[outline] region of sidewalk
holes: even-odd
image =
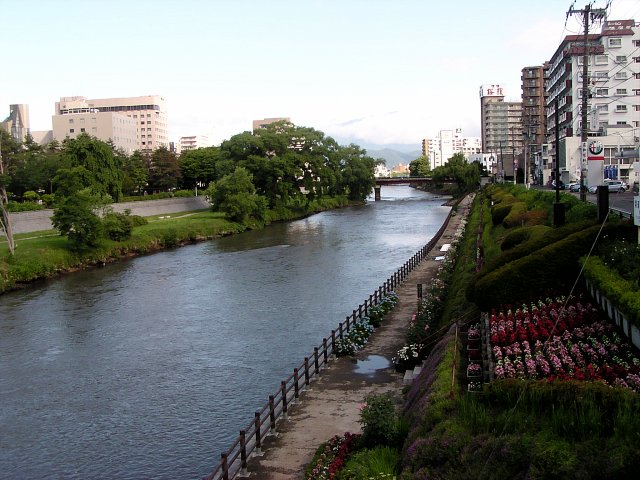
[[[303,478],[304,471],[319,446],[333,436],[349,432],[356,433],[361,431],[359,408],[366,396],[390,393],[400,398],[403,385],[403,374],[396,373],[390,360],[404,344],[406,330],[417,304],[417,283],[429,283],[436,273],[440,262],[434,260],[443,244],[450,243],[454,234],[468,213],[471,200],[468,195],[460,204],[456,215],[452,217],[442,236],[428,257],[413,270],[407,279],[396,291],[400,299],[394,310],[386,316],[382,326],[375,331],[369,342],[354,358],[344,357],[333,359],[327,368],[321,372],[320,378],[302,393],[298,404],[290,406],[288,419],[281,420],[277,426],[277,436],[268,438],[263,444],[263,456],[249,458],[248,469],[250,476],[259,480],[298,480]]]

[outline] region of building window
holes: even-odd
[[[608,44],[610,48],[619,48],[622,46],[622,42],[620,37],[612,37],[608,39]]]
[[[595,64],[598,65],[607,65],[608,63],[608,56],[606,55],[596,55],[595,60]],[[581,58],[583,57],[578,57]]]
[[[97,133],[97,129],[96,127],[92,127],[92,133],[95,133],[93,134]]]
[[[608,89],[604,88],[600,88],[596,89],[596,96],[599,96],[604,97],[608,96]]]
[[[147,114],[147,118],[150,118],[151,116],[151,114]]]
[[[627,72],[625,71],[621,71],[623,72],[618,72],[615,74],[615,78],[616,80],[620,80],[627,79]]]
[[[627,89],[618,88],[620,89],[616,89],[616,95],[621,96],[627,95]]]
[[[616,105],[616,112],[626,112],[627,110],[627,106],[625,105]]]
[[[135,114],[134,113],[133,118],[137,118],[137,114]]]
[[[608,77],[608,72],[606,71],[596,71],[595,74],[595,78],[600,79],[607,79]]]
[[[68,131],[70,131],[70,133],[74,133],[75,131],[76,130],[72,128]]]
[[[74,122],[74,120],[73,119],[69,119],[69,124],[73,124]]]
[[[97,120],[96,117],[92,117],[92,123],[96,123]]]
[[[83,133],[85,132],[85,128],[81,128],[80,130],[82,134]]]
[[[622,55],[620,55],[615,57],[615,62],[621,64],[626,63],[627,61],[627,57]]]

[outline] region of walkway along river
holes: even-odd
[[[28,290],[0,296],[0,478],[199,478],[207,473],[238,432],[291,371],[354,308],[421,247],[440,227],[450,208],[441,206],[443,199],[404,187],[387,187],[381,202],[325,213],[267,229],[174,250],[64,277]]]

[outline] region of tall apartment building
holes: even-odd
[[[547,125],[547,119],[545,110],[547,102],[547,93],[545,89],[545,81],[550,64],[546,62],[542,65],[524,67],[521,72],[522,108],[523,137],[524,143],[525,183],[543,184],[543,178],[542,172],[548,158],[543,156],[543,147],[546,143]]]
[[[498,159],[499,170],[498,177],[502,179],[506,177],[513,177],[518,160],[522,153],[524,147],[522,119],[522,102],[504,102],[504,91],[502,86],[494,84],[492,85],[481,85],[480,90],[481,116],[481,130],[482,152],[495,154]]]
[[[599,168],[614,165],[622,178],[628,178],[630,168],[629,159],[616,159],[616,151],[634,146],[619,143],[624,139],[638,137],[629,133],[640,132],[640,25],[631,20],[604,21],[600,34],[588,34],[588,97],[587,128],[589,138],[598,137],[598,141],[604,146],[604,165],[586,162],[588,169]],[[564,182],[579,179],[582,159],[581,130],[581,106],[583,75],[584,35],[570,35],[565,37],[549,61],[550,66],[546,83],[547,99],[546,111],[547,121],[547,136],[552,152],[556,151],[554,133],[555,101],[558,100],[559,131],[560,143],[557,149],[560,171]],[[589,172],[589,177],[593,180],[602,179],[603,172]]]
[[[422,154],[428,156],[430,163],[432,169],[444,165],[455,153],[462,153],[467,160],[474,154],[480,153],[481,149],[480,137],[462,137],[460,128],[455,130],[441,130],[436,138],[422,140]]]
[[[10,107],[10,112],[8,116],[4,121],[0,122],[0,127],[11,135],[16,140],[20,142],[24,141],[26,137],[30,132],[29,113],[29,109],[27,104],[12,104]]]
[[[160,147],[169,147],[166,103],[163,97],[155,95],[147,96],[121,98],[89,99],[80,96],[62,97],[55,105],[55,113],[53,117],[54,131],[54,138],[59,140],[80,133],[75,128],[69,126],[72,119],[76,122],[76,118],[68,117],[75,114],[79,123],[83,118],[85,122],[84,131],[100,139],[111,138],[116,145],[129,144],[132,125],[135,129],[135,142],[133,150],[154,150]],[[67,128],[56,131],[56,125]],[[131,146],[124,146],[125,150],[130,150]],[[87,120],[91,122],[88,130]],[[73,132],[69,131],[74,128]]]

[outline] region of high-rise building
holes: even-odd
[[[133,125],[135,129],[135,146],[132,150],[154,150],[160,147],[169,147],[166,103],[163,97],[155,95],[136,97],[97,99],[89,99],[80,96],[68,97],[61,97],[59,102],[55,103],[55,114],[53,118],[54,128],[54,138],[60,140],[71,134],[78,134],[74,126],[74,132],[56,131],[55,124],[69,126],[70,115],[83,115],[78,120],[84,119],[93,122],[94,116],[97,124],[100,116],[103,122],[94,130],[88,131],[85,123],[85,132],[102,139],[109,133],[119,138],[108,137],[117,145],[121,142],[128,142],[131,133],[130,129]],[[100,128],[107,128],[103,133]],[[107,113],[112,115],[98,115]]]
[[[634,133],[640,131],[640,27],[633,19],[604,22],[600,33],[587,35],[588,75],[587,129],[589,137],[611,137],[597,140],[604,145],[604,166],[586,161],[587,169],[597,166],[602,169],[616,162],[615,155],[607,151],[616,152],[616,137],[619,144],[621,138],[635,138],[634,135],[621,135],[621,131]],[[552,151],[556,152],[563,181],[573,181],[580,177],[583,148],[581,144],[582,118],[581,111],[583,87],[583,69],[584,35],[570,35],[565,37],[549,61],[550,66],[546,83],[547,99],[546,111],[547,121],[547,137]],[[560,145],[556,149],[554,132],[555,124],[555,101],[558,100],[559,131]],[[623,158],[620,165],[614,165],[622,178],[628,178],[630,167]],[[590,172],[589,177],[601,179],[603,174],[599,172],[595,176]]]
[[[10,106],[10,112],[8,117],[2,122],[0,122],[0,127],[11,135],[16,140],[20,142],[24,141],[26,137],[30,132],[29,111],[28,105],[24,104],[14,104]]]
[[[546,164],[547,158],[542,156],[543,146],[546,142],[547,127],[546,123],[547,119],[545,112],[547,95],[545,88],[545,80],[550,65],[546,61],[543,65],[524,67],[521,72],[523,138],[525,145],[524,154],[526,183],[542,184],[543,180],[542,172]]]
[[[440,130],[436,138],[426,139],[422,139],[422,154],[428,156],[430,163],[431,169],[444,165],[455,153],[462,153],[468,161],[470,155],[480,153],[481,149],[480,137],[461,137],[461,129],[454,130]]]
[[[480,86],[482,152],[497,154],[499,169],[498,177],[502,179],[506,177],[513,177],[519,158],[523,151],[522,102],[505,102],[504,90],[502,86],[497,84]]]

